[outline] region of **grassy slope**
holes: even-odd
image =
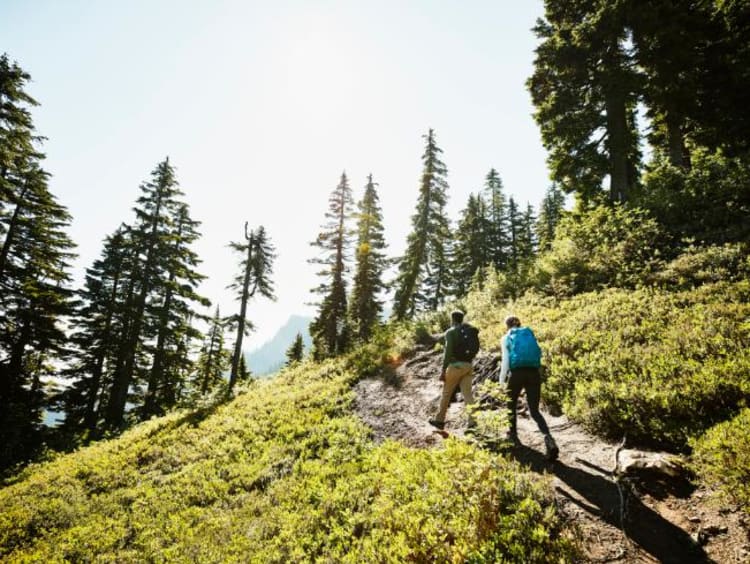
[[[344,362],[300,366],[272,382],[256,385],[232,402],[213,411],[177,413],[139,426],[118,439],[101,443],[27,470],[15,484],[0,490],[0,559],[19,561],[92,560],[94,556],[103,561],[331,561],[495,561],[494,552],[518,561],[550,561],[573,554],[570,540],[551,508],[548,486],[506,460],[463,443],[448,441],[445,449],[413,450],[394,443],[372,445],[366,428],[351,414],[351,382],[383,359],[383,352],[405,336],[382,336]],[[741,418],[731,421],[750,395],[750,283],[716,283],[682,292],[611,290],[561,301],[527,296],[514,304],[498,304],[491,287],[468,297],[466,305],[488,349],[499,342],[503,317],[512,310],[537,330],[551,371],[545,398],[594,430],[618,438],[626,431],[631,439],[682,449],[692,440],[703,468],[739,482],[748,475],[748,439]],[[726,464],[745,465],[726,473]]]
[[[495,552],[526,561],[552,561],[573,551],[551,506],[548,486],[501,458],[452,440],[442,450],[411,450],[391,442],[377,447],[370,442],[367,429],[350,412],[352,375],[341,362],[322,365],[303,365],[273,382],[257,384],[230,403],[212,411],[173,414],[138,426],[118,439],[100,443],[27,470],[16,483],[0,490],[0,560],[14,561],[245,561],[262,562],[318,561],[495,561]]]
[[[614,439],[627,435],[632,444],[686,450],[689,441],[714,425],[735,415],[750,397],[750,281],[708,284],[697,289],[674,292],[652,289],[631,291],[614,289],[581,295],[565,300],[527,296],[505,307],[493,305],[492,288],[470,295],[466,306],[479,326],[484,344],[499,344],[503,318],[512,310],[535,329],[545,353],[549,376],[543,391],[547,403],[557,406],[597,434]]]

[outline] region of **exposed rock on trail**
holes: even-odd
[[[681,563],[704,562],[750,562],[750,538],[741,513],[717,506],[706,492],[694,489],[668,455],[646,452],[608,443],[588,433],[564,416],[544,415],[560,449],[559,460],[551,464],[544,456],[544,441],[525,409],[518,412],[518,433],[521,444],[506,451],[533,471],[552,474],[558,508],[581,532],[587,553],[591,562],[668,562]],[[396,368],[387,368],[379,377],[361,380],[355,387],[357,413],[372,429],[376,440],[394,439],[416,448],[432,447],[441,444],[445,436],[427,423],[437,412],[442,386],[439,380],[441,357],[440,353],[422,350]],[[446,432],[463,438],[466,421],[463,401],[451,403],[446,419]],[[475,386],[497,370],[497,356],[481,353],[475,361]]]

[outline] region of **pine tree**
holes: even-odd
[[[629,200],[637,184],[640,159],[635,113],[640,78],[634,67],[629,44],[630,33],[626,25],[628,2],[607,2],[603,0],[587,0],[573,4],[556,0],[545,0],[545,19],[539,20],[534,30],[542,41],[536,51],[535,70],[528,83],[536,109],[535,118],[540,127],[545,147],[550,151],[549,162],[553,178],[566,192],[576,192],[584,201],[597,197],[602,191],[603,180],[609,176],[609,200],[622,202]]]
[[[207,306],[209,301],[198,295],[195,289],[203,278],[195,269],[199,261],[189,245],[198,238],[197,223],[190,219],[187,206],[181,200],[182,193],[177,182],[174,169],[167,158],[154,169],[149,182],[143,183],[135,206],[136,222],[128,231],[128,271],[117,303],[121,313],[118,322],[117,344],[111,374],[111,384],[106,393],[105,426],[111,429],[121,428],[125,422],[125,406],[129,400],[138,407],[134,412],[145,418],[176,405],[179,393],[190,370],[189,340],[197,335],[190,322],[194,314],[191,303]]]
[[[512,196],[508,203],[509,246],[508,251],[509,257],[507,270],[513,274],[517,274],[519,270],[519,265],[523,257],[523,219],[516,202]]]
[[[230,366],[231,354],[225,346],[224,328],[225,320],[221,317],[219,308],[217,307],[198,357],[195,368],[196,380],[196,388],[200,390],[200,394],[204,396],[223,382],[224,374]]]
[[[105,239],[101,256],[86,272],[84,288],[78,291],[79,305],[73,319],[71,340],[75,348],[75,359],[70,369],[66,371],[66,376],[74,381],[66,387],[60,398],[66,416],[63,426],[71,432],[86,430],[93,433],[98,427],[105,390],[111,385],[107,368],[113,364],[117,348],[116,335],[121,334],[122,312],[118,298],[122,293],[122,287],[128,275],[129,264],[128,227],[123,225]]]
[[[322,296],[317,316],[310,325],[310,331],[313,341],[313,355],[317,360],[338,355],[348,348],[350,337],[350,329],[347,318],[346,263],[348,259],[347,253],[351,236],[348,224],[351,217],[352,197],[346,174],[342,173],[340,181],[329,198],[329,208],[325,215],[327,221],[323,226],[323,230],[311,245],[320,249],[321,254],[308,262],[324,267],[317,274],[324,280],[312,291]]]
[[[159,283],[158,299],[161,303],[155,312],[156,339],[142,414],[143,419],[155,414],[159,414],[177,405],[177,393],[183,384],[183,376],[189,372],[191,363],[183,345],[184,341],[201,336],[190,324],[193,313],[190,301],[205,306],[211,305],[209,301],[197,294],[196,288],[205,277],[195,271],[200,261],[190,246],[200,235],[197,230],[199,222],[190,219],[188,206],[183,203],[177,207],[171,220],[172,228],[168,242],[168,255],[160,257],[164,264],[163,273],[166,278]]]
[[[31,455],[40,438],[42,409],[47,401],[44,378],[54,373],[53,363],[67,357],[67,340],[60,323],[71,314],[73,293],[70,288],[69,262],[72,258],[73,243],[65,232],[70,220],[67,210],[59,204],[48,188],[49,175],[40,166],[44,156],[37,148],[41,139],[35,133],[29,109],[37,104],[24,90],[30,78],[17,64],[9,62],[7,54],[0,57],[0,406],[0,468]]]
[[[493,167],[486,176],[484,190],[488,225],[487,234],[488,259],[498,271],[506,267],[508,260],[507,254],[508,250],[507,201],[503,192],[503,184],[498,172]]]
[[[564,212],[565,196],[562,191],[558,189],[556,185],[552,184],[548,189],[541,204],[538,218],[535,229],[540,251],[549,250],[554,239],[556,228],[562,217]]]
[[[237,292],[237,298],[240,303],[240,312],[228,319],[232,327],[236,327],[237,333],[232,360],[228,392],[232,393],[235,383],[244,376],[240,372],[240,364],[245,361],[242,349],[243,337],[253,329],[253,324],[247,317],[247,307],[249,300],[258,294],[271,300],[275,299],[273,282],[271,278],[273,271],[273,262],[276,257],[274,248],[263,226],[249,233],[245,222],[245,243],[230,242],[230,247],[243,256],[240,266],[240,270],[233,282],[229,287]]]
[[[302,334],[298,332],[294,340],[290,346],[287,350],[285,354],[287,359],[286,366],[290,366],[294,364],[303,360],[304,352],[304,343],[303,339]]]
[[[462,297],[466,294],[480,271],[491,262],[492,250],[490,234],[492,233],[492,226],[481,195],[470,194],[466,208],[462,211],[455,237],[455,250],[451,270],[454,281],[454,292],[456,297]]]
[[[383,233],[382,216],[375,184],[370,173],[364,194],[358,205],[356,263],[352,294],[350,302],[350,317],[354,337],[364,342],[370,338],[374,327],[378,324],[383,304],[379,297],[385,287],[382,277],[387,265],[387,261],[384,251],[386,245]]]
[[[450,226],[445,209],[447,201],[447,168],[440,158],[442,151],[436,144],[434,132],[431,128],[424,138],[426,142],[425,152],[422,157],[423,167],[417,204],[415,213],[412,217],[412,230],[407,239],[407,247],[405,253],[400,259],[395,291],[393,316],[397,319],[409,318],[419,311],[435,309],[443,303],[450,289],[446,285],[448,261],[451,253],[450,242]]]
[[[246,360],[244,354],[241,354],[239,364],[237,372],[237,382],[249,382],[252,378],[252,374],[250,370],[247,366]]]

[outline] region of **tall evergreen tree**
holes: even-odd
[[[104,412],[105,426],[116,430],[125,424],[125,405],[130,401],[137,406],[136,412],[145,417],[162,412],[175,404],[190,363],[187,342],[197,334],[190,324],[193,313],[191,304],[207,305],[208,301],[197,294],[195,288],[203,278],[195,269],[199,261],[189,245],[197,239],[197,223],[190,219],[187,206],[181,201],[182,193],[177,182],[174,169],[167,158],[153,170],[150,181],[140,185],[141,193],[135,206],[136,221],[128,231],[128,271],[117,303],[121,313],[118,323],[117,343]]]
[[[537,219],[534,213],[533,206],[528,202],[526,209],[521,215],[519,235],[518,239],[519,255],[522,261],[526,263],[533,259],[536,253],[538,245],[535,229]]]
[[[477,273],[490,263],[494,248],[492,238],[494,225],[489,220],[492,216],[487,213],[483,198],[479,195],[470,194],[466,208],[462,211],[455,237],[455,250],[451,270],[454,282],[454,292],[456,297],[463,297],[468,291]]]
[[[286,366],[290,366],[294,364],[303,360],[304,352],[304,343],[303,339],[302,334],[298,332],[294,340],[290,346],[287,350],[285,354],[287,359]]]
[[[321,284],[312,291],[322,296],[317,316],[310,325],[310,331],[313,342],[313,354],[316,359],[320,359],[335,356],[345,351],[349,344],[350,334],[347,317],[346,264],[348,257],[347,252],[350,245],[351,234],[348,224],[351,217],[351,209],[353,205],[351,191],[346,174],[342,173],[340,181],[329,198],[329,208],[325,215],[327,221],[323,226],[323,230],[311,244],[320,250],[320,255],[309,262],[323,267],[317,274],[322,278]]]
[[[73,245],[65,231],[70,221],[69,213],[48,190],[49,175],[40,166],[44,156],[38,149],[40,138],[35,133],[29,109],[37,104],[24,90],[30,78],[18,65],[9,61],[6,54],[0,58],[0,406],[0,468],[29,455],[39,442],[42,410],[47,400],[43,378],[54,372],[51,362],[62,359],[67,355],[67,340],[60,323],[72,312],[69,267]]]
[[[509,245],[508,252],[509,257],[507,270],[513,274],[517,274],[519,269],[519,265],[523,258],[523,218],[513,197],[510,197],[508,204]]]
[[[534,30],[542,42],[536,51],[535,70],[528,83],[536,110],[535,118],[541,129],[543,141],[550,153],[549,162],[553,178],[565,191],[577,193],[584,201],[601,194],[604,178],[609,177],[609,200],[622,202],[629,200],[636,185],[640,159],[635,111],[638,98],[640,78],[634,68],[630,46],[630,32],[624,23],[629,3],[591,0],[572,3],[555,0],[545,0],[545,19],[539,20]]]
[[[111,384],[109,369],[115,360],[117,348],[116,336],[122,334],[122,305],[118,298],[127,279],[130,267],[129,262],[131,252],[128,247],[128,226],[122,226],[106,238],[101,256],[87,269],[83,289],[79,290],[79,306],[73,319],[71,341],[75,348],[75,360],[65,374],[74,381],[66,387],[61,396],[62,410],[67,414],[63,425],[73,433],[84,429],[93,432],[98,428],[105,392]]]
[[[193,313],[190,303],[194,302],[207,307],[211,302],[196,293],[197,286],[206,277],[195,271],[200,261],[190,246],[200,235],[197,229],[200,223],[190,218],[187,204],[183,203],[177,206],[171,219],[172,229],[167,242],[168,255],[161,257],[164,266],[162,272],[166,279],[160,281],[157,293],[154,323],[156,335],[142,415],[143,419],[176,406],[178,391],[184,384],[183,377],[189,372],[191,362],[184,348],[185,341],[201,336],[190,324]]]
[[[508,259],[508,247],[507,202],[503,189],[503,184],[498,172],[492,167],[486,177],[483,191],[485,197],[487,221],[487,235],[488,259],[498,271],[506,267]]]
[[[540,251],[547,250],[550,248],[555,236],[555,230],[564,213],[565,196],[561,190],[553,183],[548,189],[540,206],[540,210],[535,229]]]
[[[384,252],[386,245],[383,233],[382,214],[376,189],[370,173],[362,200],[358,202],[356,263],[352,294],[350,302],[350,313],[353,335],[361,341],[366,341],[371,336],[373,329],[378,323],[382,310],[383,301],[379,297],[385,287],[382,276],[387,266],[387,259]]]
[[[200,390],[200,394],[204,396],[222,382],[224,374],[230,365],[231,353],[225,346],[225,340],[224,333],[225,321],[221,316],[218,306],[210,323],[209,329],[202,346],[195,366],[196,388]]]
[[[258,293],[262,296],[271,299],[275,299],[274,286],[272,279],[275,250],[263,226],[249,233],[245,222],[245,241],[241,243],[234,242],[230,243],[230,247],[243,256],[240,266],[240,270],[230,287],[237,292],[237,298],[240,303],[240,310],[238,314],[229,318],[231,325],[236,328],[237,332],[232,360],[228,392],[231,394],[235,384],[240,377],[240,364],[243,360],[242,347],[243,337],[252,330],[253,324],[247,317],[247,307],[249,300]]]
[[[451,253],[450,242],[450,226],[445,209],[447,201],[447,168],[440,158],[441,149],[437,146],[434,132],[431,128],[424,138],[426,142],[425,152],[422,157],[423,167],[416,210],[412,218],[412,230],[407,239],[407,249],[399,261],[394,302],[393,316],[397,319],[409,318],[419,311],[435,309],[443,303],[449,290],[445,284],[448,273],[448,261]]]

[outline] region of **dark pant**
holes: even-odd
[[[545,420],[539,410],[540,395],[541,389],[541,378],[539,369],[535,368],[516,368],[511,371],[507,386],[507,390],[510,398],[508,406],[510,411],[510,432],[516,434],[517,402],[522,390],[526,389],[526,395],[529,412],[531,416],[537,424],[540,431],[545,435],[549,434],[549,429]]]

